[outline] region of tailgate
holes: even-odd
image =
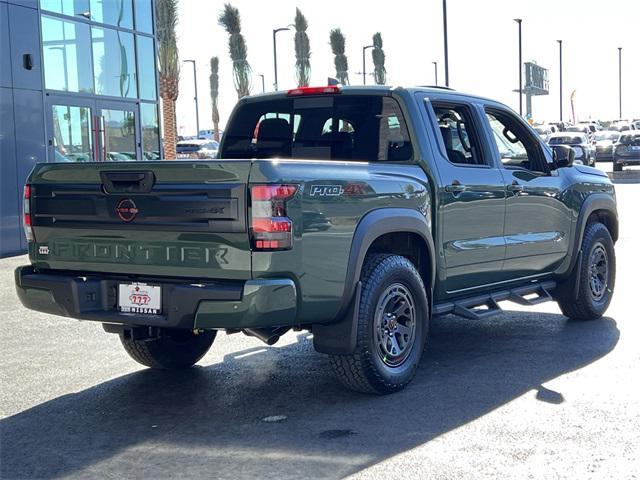
[[[163,162],[63,164],[44,164],[36,166],[28,181],[31,186],[31,210],[35,239],[30,245],[30,257],[36,267],[93,272],[106,272],[198,278],[247,279],[251,278],[251,257],[247,225],[247,185],[251,161]]]

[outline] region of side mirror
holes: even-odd
[[[575,158],[575,151],[570,147],[562,145],[553,146],[553,158],[556,168],[561,168],[570,167],[573,165]]]

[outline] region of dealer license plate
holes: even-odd
[[[118,295],[118,310],[124,313],[153,314],[161,314],[161,287],[148,285],[144,283],[133,283],[131,284],[119,284]]]

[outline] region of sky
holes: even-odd
[[[559,53],[557,39],[563,39],[563,117],[566,121],[571,115],[570,95],[575,90],[575,106],[579,120],[618,118],[618,47],[622,47],[622,90],[624,118],[640,118],[640,0],[447,0],[450,88],[495,99],[518,110],[518,94],[512,91],[518,87],[518,27],[513,18],[522,18],[523,62],[533,61],[549,70],[550,95],[533,97],[533,119],[538,122],[559,120]],[[274,90],[272,29],[293,23],[297,6],[309,22],[308,34],[311,47],[311,85],[325,85],[329,76],[336,76],[328,34],[332,28],[340,28],[345,36],[351,85],[362,85],[362,46],[370,44],[373,33],[381,32],[386,56],[387,83],[396,86],[432,85],[435,81],[433,61],[438,62],[438,82],[444,84],[444,62],[442,0],[398,0],[390,1],[368,0],[317,1],[309,0],[231,0],[239,10],[251,68],[253,93],[262,92],[261,73],[265,76],[266,91]],[[196,59],[201,129],[212,128],[209,86],[210,57],[220,57],[220,89],[219,106],[222,128],[237,100],[228,50],[228,36],[216,20],[225,2],[210,0],[179,0],[178,46],[180,59]],[[191,64],[183,64],[177,110],[178,130],[181,135],[195,135],[194,79]],[[279,89],[296,87],[294,43],[293,31],[277,34]],[[366,57],[368,73],[374,69],[369,49]],[[366,83],[374,83],[370,75]]]

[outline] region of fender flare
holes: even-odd
[[[608,212],[613,216],[614,220],[612,227],[611,235],[614,242],[618,239],[618,219],[617,208],[615,199],[612,195],[604,193],[595,193],[588,196],[583,203],[579,212],[575,227],[570,259],[568,266],[560,276],[566,278],[557,290],[560,292],[569,292],[572,298],[576,297],[580,279],[579,274],[580,270],[575,269],[582,255],[582,243],[588,219],[593,212],[603,210]],[[571,276],[574,271],[578,272],[573,281]]]
[[[368,213],[361,219],[356,228],[351,245],[341,304],[333,323],[312,325],[312,330],[314,334],[314,348],[321,353],[338,354],[351,354],[355,348],[356,340],[356,327],[361,284],[359,280],[367,251],[376,239],[385,234],[403,232],[414,233],[418,235],[425,241],[429,264],[429,277],[425,282],[430,303],[433,299],[432,290],[434,285],[436,272],[436,263],[435,248],[429,223],[425,217],[416,210],[405,208],[381,208]]]

